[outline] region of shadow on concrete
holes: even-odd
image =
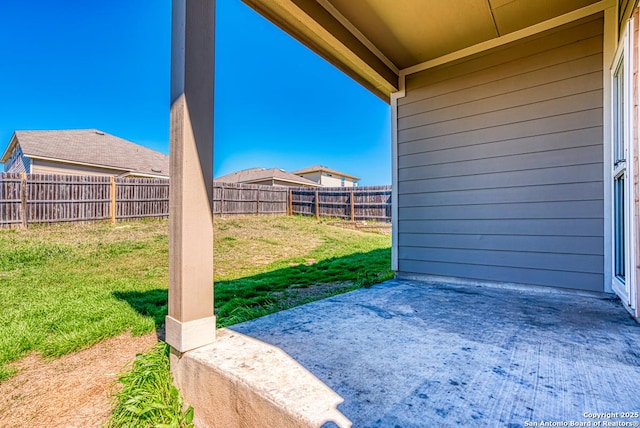
[[[587,295],[579,292],[520,290],[395,280],[270,315],[230,327],[234,331],[268,343],[286,352],[344,399],[338,409],[357,427],[492,426],[522,427],[543,421],[574,422],[615,422],[625,412],[637,412],[640,386],[640,327],[625,310],[619,300],[606,295]],[[612,413],[608,409],[620,409],[617,416],[592,417],[598,413]]]

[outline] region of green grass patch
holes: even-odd
[[[85,347],[128,330],[137,335],[153,331],[160,316],[142,314],[119,297],[117,293],[146,292],[164,288],[164,312],[166,312],[166,286],[168,253],[165,239],[159,240],[154,237],[159,233],[166,235],[166,222],[138,222],[123,226],[112,226],[104,223],[87,225],[64,225],[48,227],[34,227],[24,231],[0,231],[0,299],[4,304],[0,319],[0,380],[8,377],[13,371],[5,365],[35,350],[46,357],[56,357]],[[159,274],[149,275],[149,269]]]
[[[116,406],[106,426],[110,428],[121,427],[193,427],[193,418],[194,412],[192,407],[184,408],[183,400],[178,390],[173,384],[169,366],[169,346],[163,343],[158,343],[151,351],[137,356],[133,364],[132,370],[119,376],[119,380],[123,387],[116,395]]]
[[[168,256],[168,226],[166,221],[151,220],[124,223],[113,226],[106,223],[56,225],[19,230],[0,231],[0,299],[3,303],[0,322],[0,380],[8,378],[14,372],[9,364],[34,351],[46,357],[58,357],[127,331],[137,334],[144,334],[163,324],[167,311]],[[215,218],[215,302],[219,325],[225,326],[387,279],[393,275],[390,270],[390,237],[378,234],[366,233],[335,227],[305,217],[250,217]]]
[[[137,221],[114,226],[104,223],[39,227],[16,231],[0,231],[0,299],[3,303],[0,321],[0,380],[13,376],[14,370],[10,363],[33,351],[49,357],[57,357],[127,331],[137,334],[147,333],[162,325],[167,312],[168,254],[167,221]],[[214,219],[215,308],[219,325],[226,326],[392,278],[390,267],[390,237],[334,227],[311,218],[295,217],[237,217],[230,219]],[[193,415],[192,409],[184,410],[181,397],[173,385],[169,368],[168,346],[160,344],[151,351],[137,357],[132,370],[119,378],[124,387],[116,398],[117,406],[107,426],[115,427],[144,426],[190,427]]]

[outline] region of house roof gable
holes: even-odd
[[[257,181],[274,180],[278,180],[306,186],[318,187],[319,185],[315,182],[277,168],[271,168],[269,169],[257,167],[234,172],[214,179],[219,182],[244,183],[251,183]]]
[[[0,162],[5,163],[9,158],[9,157],[13,151],[15,146],[17,145],[17,144],[15,133],[15,131],[11,138],[1,157],[0,158]]]
[[[3,162],[14,144],[19,144],[25,156],[32,158],[115,169],[126,171],[136,174],[152,176],[169,176],[169,157],[164,154],[96,129],[80,130],[16,131],[3,156]]]
[[[320,165],[316,165],[299,170],[292,172],[297,175],[304,174],[308,174],[316,172],[323,172],[339,176],[343,176],[350,179],[358,181],[361,178],[345,173]]]

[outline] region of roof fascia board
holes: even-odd
[[[17,144],[17,140],[16,136],[14,131],[14,133],[5,151],[0,159],[0,163],[1,161],[3,163],[7,161],[14,148]]]
[[[242,0],[249,6],[344,72],[369,89],[383,100],[389,103],[389,94],[397,90],[397,73],[386,64],[347,28],[322,6],[314,0]]]
[[[326,172],[341,176],[345,176],[343,177],[353,179],[360,181],[360,178],[338,171],[326,168],[316,168],[318,169],[301,170],[292,172],[292,174],[298,175],[305,174],[312,174],[318,172],[323,173],[321,172]]]
[[[322,187],[322,186],[315,183],[312,184],[293,180],[284,178],[274,177],[268,177],[270,178],[266,178],[244,181],[240,183],[253,184],[258,182],[271,181],[279,181],[296,184],[311,187]]]
[[[360,178],[347,174],[339,172],[340,171],[335,171],[327,169],[318,169],[320,170],[316,170],[304,173],[305,174],[320,172],[320,173],[324,172],[335,175],[336,176],[347,178],[359,181],[361,179]]]
[[[401,80],[405,76],[423,71],[491,49],[561,26],[617,6],[617,0],[604,0],[556,17],[517,31],[486,41],[416,65],[400,70]]]
[[[121,175],[122,177],[139,178],[152,178],[165,179],[169,179],[169,175],[157,175],[151,174],[139,173],[135,171],[130,171],[125,174],[127,175]]]
[[[32,159],[36,159],[47,161],[51,161],[61,163],[77,165],[85,166],[94,167],[105,169],[118,170],[116,171],[134,172],[124,168],[108,166],[106,165],[87,163],[67,160],[36,155],[32,155],[25,152],[23,152],[24,155]]]

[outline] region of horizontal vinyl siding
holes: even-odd
[[[603,22],[601,15],[580,21],[470,59],[417,74],[407,80],[406,97],[398,101],[398,253],[400,273],[459,277],[472,279],[603,291],[603,107],[602,40]]]
[[[399,238],[400,245],[404,247],[429,248],[446,248],[475,250],[522,251],[522,236],[516,235],[491,235],[469,234],[440,234],[434,233],[426,235],[411,233],[400,233]],[[567,239],[563,236],[550,236],[535,236],[535,239],[530,239],[527,248],[528,252],[534,252],[549,253],[551,247],[555,253],[597,255],[603,256],[603,238],[586,236]]]
[[[24,169],[26,173],[31,173],[32,167],[32,162],[30,158],[23,155],[22,157],[22,161]]]
[[[29,172],[28,169],[29,164],[28,159],[22,155],[18,156],[10,165],[5,165],[5,172],[12,173],[20,173]]]
[[[31,172],[35,174],[51,174],[74,175],[86,175],[109,176],[114,176],[123,174],[123,170],[116,170],[79,165],[54,162],[37,159],[32,160]]]

